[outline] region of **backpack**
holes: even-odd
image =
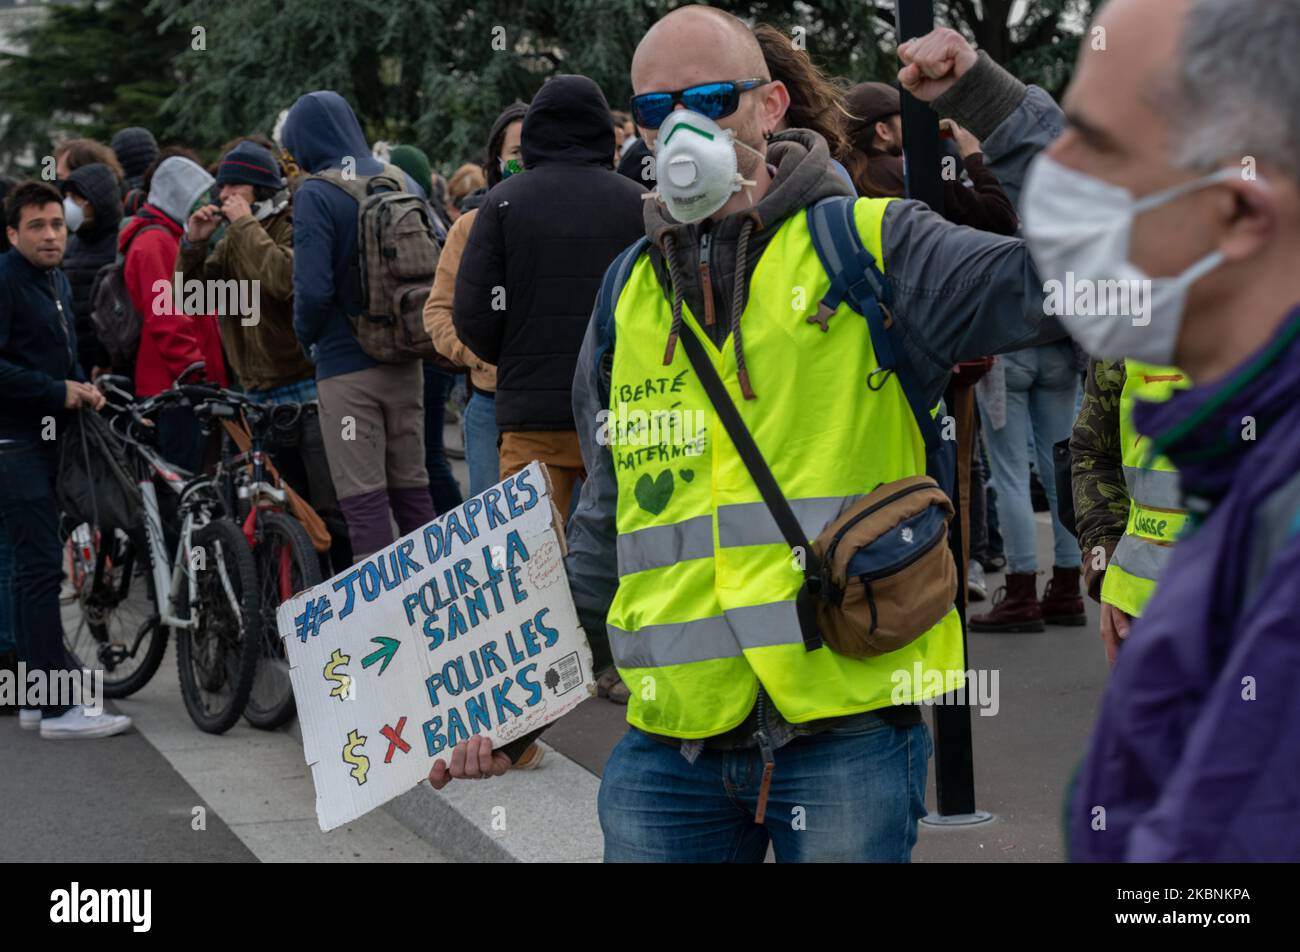
[[[131,244],[140,234],[165,227],[161,225],[146,225],[133,235],[116,260],[103,266],[95,273],[90,294],[91,319],[99,339],[110,357],[113,367],[120,372],[135,365],[144,318],[135,306],[127,289],[124,274],[125,259]]]
[[[403,172],[395,166],[387,165],[382,173],[374,176],[345,177],[340,169],[330,169],[311,176],[333,184],[358,203],[358,257],[355,265],[362,302],[361,313],[348,318],[361,349],[372,358],[383,363],[401,363],[416,359],[441,359],[423,323],[423,309],[432,288],[441,248],[437,237],[438,229],[430,207],[423,199],[405,189]]]
[[[903,351],[895,319],[887,312],[892,302],[891,288],[863,243],[854,219],[854,197],[834,196],[820,200],[806,210],[812,244],[832,284],[818,305],[833,312],[843,301],[866,320],[879,368],[868,386],[879,388],[891,372],[896,376],[926,445],[927,472],[951,499],[956,491],[956,449],[952,441],[943,440],[919,383]],[[597,355],[600,360],[610,355],[613,309],[633,266],[650,241],[643,237],[619,254],[609,267],[597,298],[596,313],[599,333]]]

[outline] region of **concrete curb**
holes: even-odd
[[[450,860],[461,862],[541,862],[552,863],[601,862],[603,855],[603,838],[596,813],[599,778],[543,742],[545,761],[537,770],[515,771],[486,782],[455,781],[439,793],[424,782],[380,808]],[[301,731],[296,717],[284,729],[301,742]]]

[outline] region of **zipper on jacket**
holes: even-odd
[[[756,806],[755,823],[761,825],[764,821],[771,780],[774,769],[774,754],[768,730],[766,696],[765,689],[760,681],[756,703],[758,724],[754,736],[758,742],[763,764],[763,772]]]
[[[715,311],[710,266],[711,232],[702,228],[699,240],[699,271],[704,309],[704,319],[706,326],[712,326],[715,322]]]
[[[60,334],[62,335],[66,350],[69,356],[69,372],[75,360],[66,324],[66,316],[58,293],[52,269],[47,274],[58,315],[58,322]]]
[[[915,492],[932,488],[929,484],[922,483],[897,492],[859,513],[841,527],[832,538],[823,561],[827,563],[831,563],[835,551],[842,537],[858,523],[871,514],[905,496]]]

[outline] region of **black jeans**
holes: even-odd
[[[9,536],[15,558],[12,582],[14,628],[18,659],[26,664],[28,671],[45,671],[47,692],[53,689],[55,673],[73,669],[64,646],[59,600],[62,577],[62,547],[58,533],[59,509],[53,489],[57,466],[57,443],[20,442],[0,444],[0,517]],[[56,717],[68,710],[66,705],[46,705],[41,708],[44,717]]]
[[[314,508],[331,534],[330,560],[334,571],[352,564],[351,548],[347,525],[338,501],[337,494],[329,470],[321,429],[317,404],[304,404],[297,426],[296,440],[289,446],[278,446],[272,441],[271,458],[284,480]]]

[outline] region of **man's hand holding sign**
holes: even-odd
[[[564,540],[543,465],[536,463],[320,585],[295,596],[278,609],[279,632],[284,639],[303,730],[304,750],[317,789],[317,810],[322,829],[333,829],[402,793],[426,777],[437,790],[452,777],[496,776],[508,770],[510,759],[499,747],[532,733],[566,713],[592,693],[591,652],[577,618],[563,568]]]

